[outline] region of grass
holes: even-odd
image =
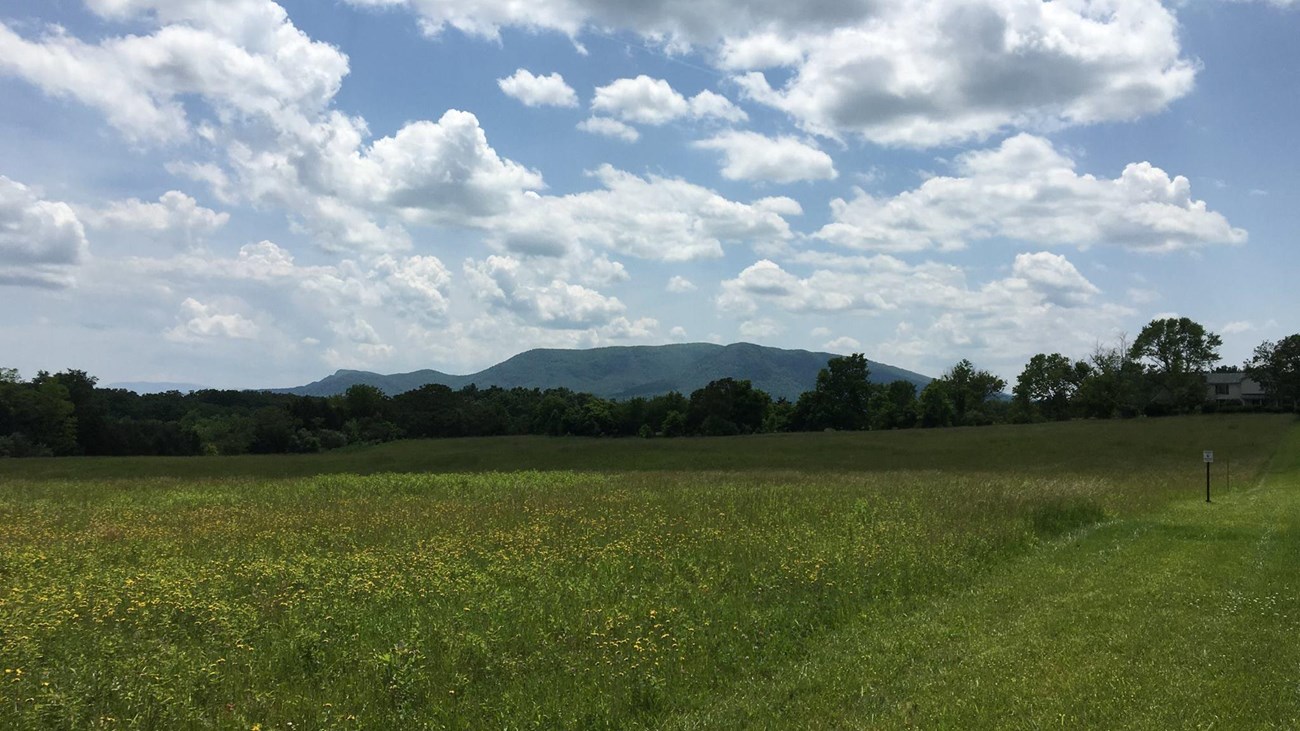
[[[1029,427],[858,435],[830,434],[712,440],[469,440],[403,443],[315,458],[13,461],[0,469],[0,728],[864,728],[905,726],[1289,727],[1297,723],[1295,558],[1300,555],[1300,440],[1285,417],[1231,417],[1058,424]],[[1234,487],[1207,506],[1203,499],[1202,448],[1232,458]]]
[[[338,474],[560,470],[622,472],[722,470],[745,471],[787,470],[808,473],[882,471],[928,468],[969,472],[999,472],[1010,469],[1043,472],[1078,471],[1106,474],[1176,464],[1196,471],[1201,449],[1216,449],[1220,461],[1255,451],[1257,434],[1274,430],[1292,417],[1273,415],[1215,416],[1057,423],[863,433],[774,434],[719,438],[645,439],[554,438],[533,436],[400,441],[371,447],[352,447],[320,454],[223,457],[109,457],[0,460],[0,479],[197,478],[240,477],[264,478]]]

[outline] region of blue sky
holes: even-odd
[[[105,381],[158,380],[241,387],[301,384],[338,369],[474,371],[529,348],[714,341],[855,353],[933,375],[965,357],[1012,380],[1033,353],[1058,352],[1081,358],[1164,315],[1190,316],[1224,337],[1223,360],[1240,363],[1259,342],[1296,332],[1300,146],[1294,138],[1300,95],[1300,3],[1130,0],[887,0],[833,3],[438,0],[14,1],[0,9],[0,359],[23,373],[81,367]]]

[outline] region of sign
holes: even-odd
[[[1214,452],[1211,450],[1203,450],[1203,461],[1207,464],[1214,463]]]

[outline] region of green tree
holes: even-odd
[[[910,428],[916,425],[918,415],[917,392],[916,385],[906,380],[896,380],[883,387],[874,387],[871,402],[872,429],[889,429]]]
[[[956,413],[951,396],[952,385],[944,379],[937,379],[930,382],[921,392],[919,399],[920,423],[922,427],[928,428],[945,427],[953,425]]]
[[[661,427],[662,434],[666,437],[679,437],[685,435],[687,427],[686,419],[683,413],[679,411],[673,410],[668,412],[663,421]]]
[[[389,403],[389,399],[383,391],[376,387],[365,384],[356,384],[349,387],[343,395],[342,400],[349,419],[375,418],[385,416]]]
[[[711,382],[691,394],[686,418],[691,432],[709,435],[719,435],[735,433],[752,433],[761,431],[765,414],[771,401],[768,393],[753,388],[750,381],[725,378]]]
[[[1003,392],[1006,387],[1006,382],[988,371],[976,369],[972,362],[964,358],[939,379],[947,384],[947,396],[953,407],[954,422],[958,425],[977,425],[989,423],[990,419],[986,410],[986,403]]]
[[[1204,376],[1220,358],[1218,349],[1222,344],[1221,338],[1188,317],[1151,320],[1136,337],[1129,351],[1130,358],[1145,365],[1149,383],[1146,401],[1149,405],[1183,411],[1199,408],[1205,401]]]
[[[1087,363],[1087,369],[1074,396],[1075,409],[1080,415],[1093,418],[1133,417],[1139,412],[1139,398],[1144,376],[1142,366],[1130,358],[1130,349],[1125,339],[1122,335],[1115,346],[1097,345]]]
[[[1248,376],[1259,383],[1268,395],[1282,405],[1287,406],[1294,410],[1300,407],[1300,334],[1293,334],[1275,342],[1267,341],[1256,347],[1252,356],[1245,364],[1245,371]]]
[[[870,405],[871,387],[868,364],[863,354],[857,353],[851,355],[831,358],[826,367],[819,371],[814,389],[800,397],[800,402],[805,403],[802,421],[813,430],[832,428],[839,430],[864,430],[870,428]],[[796,411],[801,409],[797,404]]]
[[[1083,362],[1074,362],[1060,353],[1046,354],[1039,353],[1032,357],[1019,376],[1013,391],[1013,397],[1018,412],[1028,420],[1035,421],[1039,419],[1060,420],[1069,418],[1074,395],[1089,372],[1089,366]]]

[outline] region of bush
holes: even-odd
[[[0,436],[0,458],[6,457],[17,458],[40,457],[53,457],[53,451],[48,447],[42,444],[32,442],[23,433],[16,433],[6,436]]]

